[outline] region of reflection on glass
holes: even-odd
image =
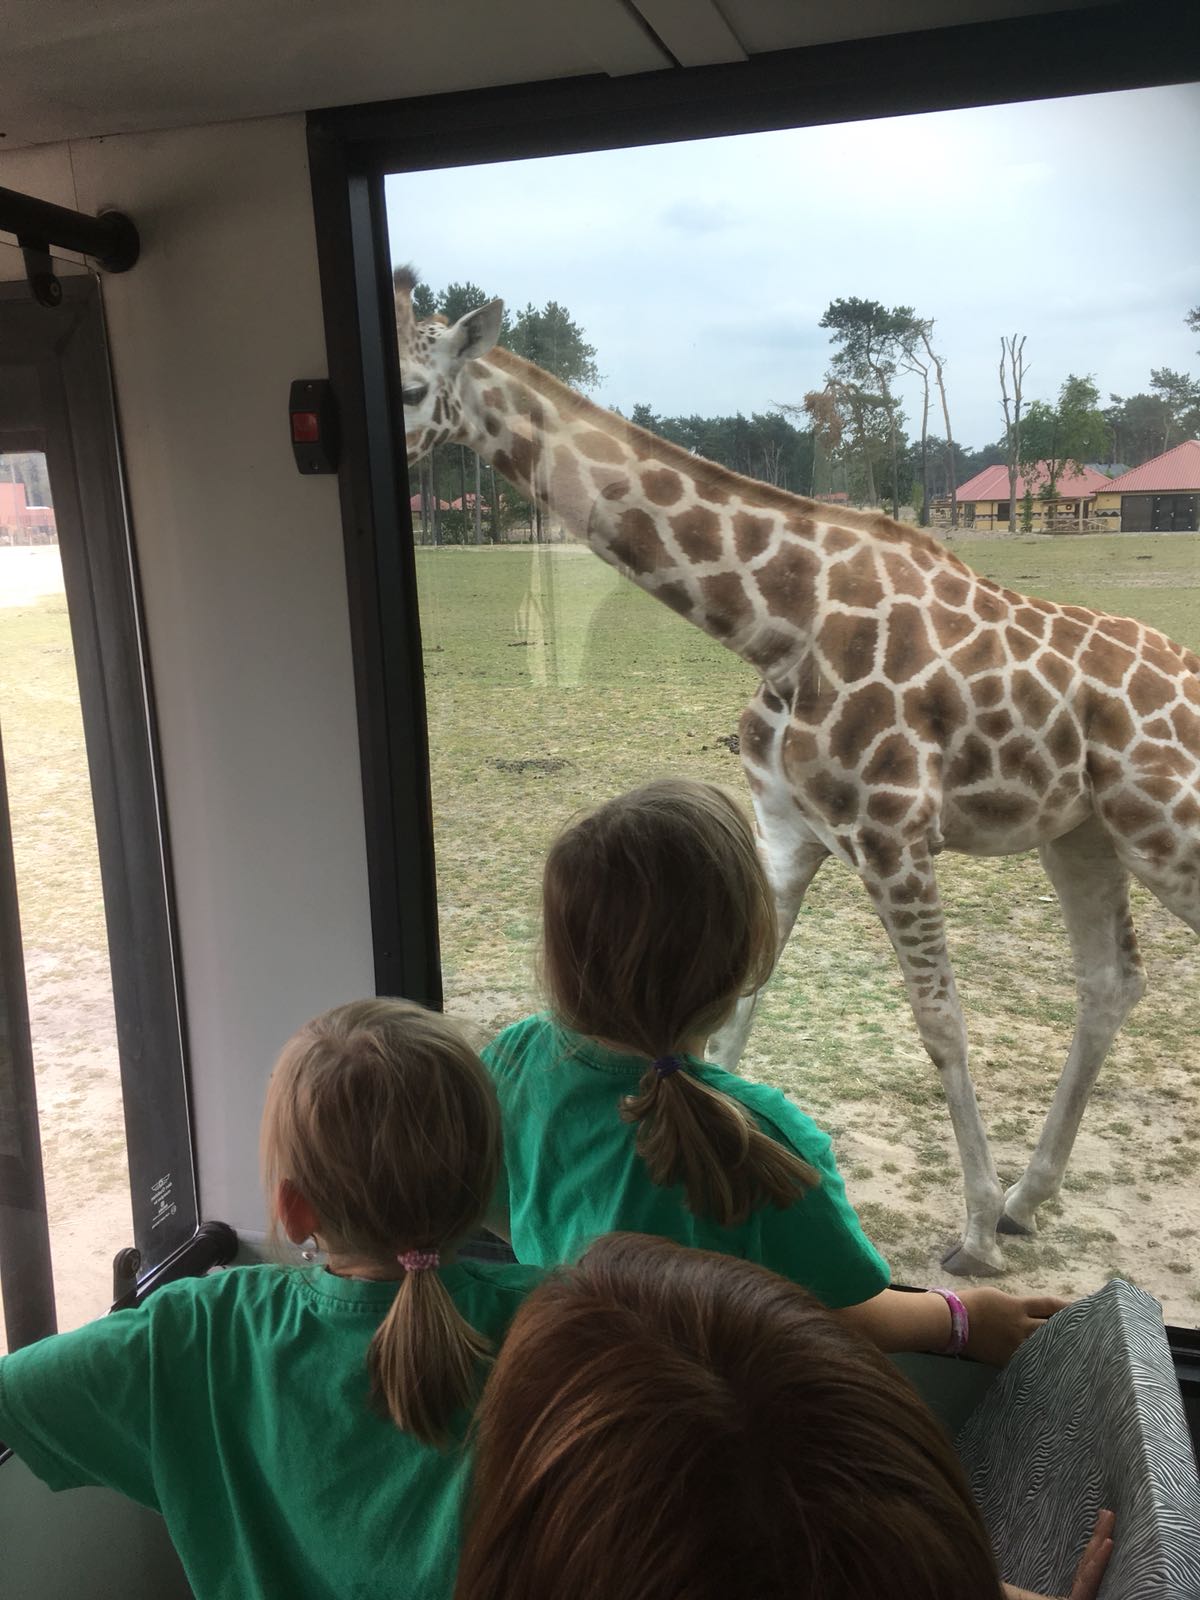
[[[44,454],[16,452],[0,455],[0,705],[34,1057],[59,1329],[68,1329],[106,1310],[111,1301],[111,1257],[133,1237],[116,1035],[90,784],[53,502]]]
[[[1153,235],[1197,115],[1194,90],[1167,90],[390,178],[394,256],[422,263],[413,311],[451,322],[498,294],[507,300],[500,344],[669,443],[580,449],[577,423],[524,469],[513,438],[534,436],[522,368],[485,354],[471,406],[482,461],[452,437],[412,468],[447,1007],[496,1029],[534,1006],[538,871],[548,840],[570,813],[663,772],[723,780],[750,799],[738,758],[738,716],[758,687],[752,628],[727,630],[745,660],[703,632],[698,589],[662,593],[683,553],[695,581],[772,560],[785,491],[819,499],[793,512],[811,527],[876,506],[900,520],[880,550],[938,552],[908,595],[880,557],[853,564],[821,535],[819,580],[798,562],[776,588],[777,616],[812,599],[875,628],[892,605],[914,624],[911,660],[869,645],[879,704],[896,717],[913,682],[921,715],[931,714],[921,650],[952,653],[967,608],[963,645],[989,651],[988,620],[957,592],[962,561],[969,595],[1017,593],[1139,620],[1194,652],[1200,638],[1200,405],[1193,304]],[[828,811],[829,860],[813,881],[741,1059],[747,1074],[779,1084],[834,1133],[852,1197],[900,1280],[935,1282],[962,1223],[963,1174],[942,1090],[917,1031],[896,955],[850,860],[862,837]],[[1060,1188],[1038,1210],[1039,1233],[999,1241],[1006,1286],[1077,1294],[1118,1273],[1154,1292],[1176,1323],[1200,1320],[1200,959],[1187,896],[1158,877],[1153,894],[1136,881],[1130,894],[1150,987],[1119,1031],[1092,1093]],[[1034,819],[946,808],[931,833],[949,944],[970,1042],[972,1075],[1001,1183],[1020,1179],[1037,1143],[1075,1030],[1076,994],[1062,911],[1033,845],[1084,821],[1099,768],[1049,798],[1078,753],[1045,742],[1072,687],[1054,681],[1037,739],[992,717],[988,778],[1034,790]],[[1127,200],[1121,249],[1083,248],[1077,232],[1050,225],[1055,200],[1099,153]],[[643,513],[655,529],[698,508],[714,513],[723,544],[706,549],[707,514],[663,534],[668,556],[649,570],[631,545],[615,571],[587,548],[613,536],[612,508]],[[970,759],[979,717],[1012,706],[1022,641],[989,663],[955,660],[956,673],[998,679],[973,704],[946,761]],[[968,210],[982,195],[1018,232],[977,238],[941,215],[948,195]],[[1181,655],[1148,641],[1174,675],[1178,726],[1160,734],[1186,763],[1191,696]],[[418,351],[403,365],[409,429],[435,431]],[[1102,1054],[1114,979],[1086,1003],[1084,1050]],[[756,481],[724,501],[697,482],[708,459]],[[1186,825],[1190,766],[1159,787],[1170,828]],[[832,722],[820,758],[856,772],[852,727],[831,756]],[[1108,662],[1102,692],[1126,704],[1135,690]],[[747,515],[737,553],[722,519],[734,504]],[[1129,957],[1116,930],[1109,978]],[[1062,638],[1072,673],[1087,645]],[[534,383],[561,421],[559,391]],[[968,800],[985,777],[954,777]],[[1098,915],[1082,911],[1076,934],[1085,940]],[[1135,848],[1157,846],[1134,819]],[[1182,222],[1194,256],[1200,225]]]

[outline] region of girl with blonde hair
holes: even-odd
[[[197,1598],[336,1600],[367,1595],[436,1600],[453,1588],[462,1498],[470,1466],[463,1442],[489,1357],[539,1272],[460,1258],[458,1251],[480,1222],[501,1163],[500,1124],[494,1091],[478,1058],[452,1023],[405,1001],[370,999],[337,1008],[302,1027],[283,1048],[268,1089],[262,1127],[263,1166],[274,1227],[297,1245],[314,1238],[326,1264],[245,1266],[164,1286],[139,1306],[23,1349],[0,1361],[0,1435],[52,1489],[107,1485],[162,1513]]]
[[[742,996],[760,987],[772,970],[777,944],[775,909],[750,823],[732,796],[713,784],[671,778],[642,786],[569,823],[549,851],[543,878],[543,980],[551,1008],[505,1029],[482,1053],[497,1087],[505,1129],[505,1170],[489,1220],[511,1240],[518,1261],[548,1266],[575,1259],[598,1236],[616,1230],[655,1234],[760,1263],[804,1286],[885,1349],[965,1354],[999,1365],[1063,1301],[1053,1297],[1016,1297],[986,1288],[909,1293],[890,1289],[888,1266],[866,1236],[846,1195],[828,1136],[784,1095],[703,1060],[704,1043]]]

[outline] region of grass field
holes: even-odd
[[[583,550],[567,546],[418,551],[447,1008],[493,1030],[527,1011],[533,999],[538,870],[547,843],[566,816],[653,776],[676,772],[725,782],[745,795],[739,762],[724,743],[755,685],[754,672]],[[788,1091],[834,1134],[852,1198],[900,1277],[928,1282],[961,1220],[960,1173],[938,1081],[919,1041],[889,945],[854,876],[831,861],[818,876],[756,1021],[743,1069]],[[1060,1201],[1035,1241],[1005,1241],[1011,1283],[1078,1293],[1119,1272],[1160,1295],[1177,1321],[1200,1322],[1200,953],[1195,936],[1139,889],[1134,906],[1151,985],[1101,1073]],[[1075,1012],[1070,958],[1056,903],[1035,855],[998,860],[938,859],[952,954],[968,1018],[976,1084],[1003,1178],[1016,1178],[1031,1151],[1070,1041]],[[954,549],[977,570],[1021,591],[1138,616],[1200,650],[1200,537],[1109,536],[955,540]]]

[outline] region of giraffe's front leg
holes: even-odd
[[[963,1240],[942,1259],[949,1273],[992,1275],[1005,1269],[995,1230],[1003,1208],[1003,1195],[969,1073],[966,1031],[945,941],[944,921],[932,859],[923,841],[904,848],[898,867],[884,878],[871,864],[868,851],[860,873],[896,951],[921,1039],[938,1071],[946,1097],[963,1170],[967,1217]]]

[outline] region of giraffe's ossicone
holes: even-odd
[[[781,948],[819,865],[832,855],[858,873],[896,951],[920,1035],[942,1079],[962,1161],[967,1205],[965,1237],[944,1259],[952,1272],[987,1273],[1003,1269],[996,1231],[1035,1232],[1037,1208],[1058,1191],[1087,1100],[1114,1036],[1146,982],[1128,907],[1131,875],[1200,932],[1200,658],[1142,622],[1023,596],[979,576],[926,533],[874,512],[831,507],[739,475],[670,444],[591,402],[496,344],[503,306],[496,300],[454,323],[413,320],[410,273],[396,276],[396,312],[408,455],[413,462],[441,440],[465,443],[614,567],[755,667],[762,683],[741,719],[741,753],[778,909]],[[969,1076],[966,1032],[949,958],[934,863],[940,850],[999,856],[1037,848],[1061,905],[1074,955],[1078,1000],[1077,1030],[1041,1136],[1024,1176],[1003,1195]],[[750,999],[710,1046],[726,1067],[737,1062],[755,1006]]]

